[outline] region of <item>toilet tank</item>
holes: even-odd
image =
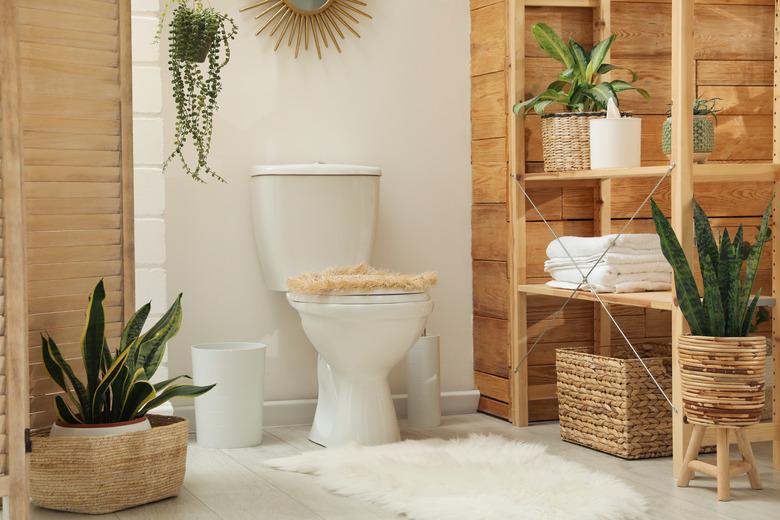
[[[255,242],[266,286],[271,290],[287,292],[287,278],[308,271],[320,271],[330,267],[356,264],[369,261],[374,238],[378,210],[380,169],[375,167],[315,163],[294,165],[265,165],[253,167],[250,185]]]

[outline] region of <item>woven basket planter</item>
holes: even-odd
[[[557,349],[556,355],[557,389],[559,404],[560,430],[562,439],[627,459],[635,459],[668,456],[672,453],[672,414],[666,401],[641,364],[627,348],[613,347],[615,351],[612,357],[601,356],[588,353],[583,349]],[[671,395],[671,349],[670,345],[647,344],[636,347],[650,371],[667,393]]]
[[[679,340],[680,369],[684,410],[689,422],[697,424],[715,426],[748,426],[759,423],[766,403],[765,380],[767,345],[763,336],[735,338],[728,338],[697,336],[681,336]]]
[[[152,430],[100,437],[51,437],[43,435],[33,437],[29,479],[31,499],[37,505],[45,508],[79,513],[104,514],[160,500],[178,495],[185,476],[188,430],[185,418],[148,415],[152,426]]]
[[[600,119],[606,117],[606,112],[566,112],[541,115],[544,168],[545,172],[557,172],[590,169],[590,119]],[[632,113],[624,112],[623,117],[630,117]]]

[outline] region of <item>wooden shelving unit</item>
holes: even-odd
[[[512,105],[526,97],[526,54],[527,7],[542,9],[533,15],[540,18],[551,9],[570,8],[593,9],[594,42],[612,33],[613,6],[610,0],[472,0],[472,22],[480,25],[476,38],[485,38],[484,46],[472,36],[472,88],[477,109],[472,108],[475,200],[474,222],[481,227],[475,229],[475,355],[478,387],[487,390],[481,410],[508,418],[514,425],[525,426],[539,414],[530,405],[540,394],[539,389],[554,387],[554,379],[536,383],[540,375],[525,361],[532,332],[528,326],[529,316],[540,319],[533,298],[567,299],[572,291],[551,288],[541,283],[537,266],[526,263],[532,249],[538,256],[541,238],[533,210],[527,210],[523,190],[593,189],[591,230],[594,235],[610,234],[616,221],[625,218],[625,206],[617,217],[613,212],[613,199],[625,194],[613,190],[615,185],[624,190],[627,182],[649,183],[667,173],[668,163],[627,169],[578,171],[553,174],[526,172],[526,147],[536,128],[511,113]],[[776,190],[780,177],[780,102],[778,98],[780,38],[778,16],[774,16],[772,135],[771,162],[728,157],[736,162],[693,163],[693,117],[690,109],[698,88],[695,79],[697,66],[711,78],[717,62],[697,63],[694,59],[694,1],[671,0],[671,92],[674,141],[671,161],[676,165],[667,182],[671,222],[688,256],[694,255],[692,205],[695,184],[717,204],[717,189],[707,189],[708,183],[722,183],[734,190],[747,183],[764,183],[766,191]],[[670,311],[673,349],[673,391],[676,409],[682,410],[679,374],[677,370],[677,337],[686,331],[684,319],[670,291],[628,294],[599,294],[607,304],[649,309],[653,312]],[[775,387],[773,409],[774,420],[749,429],[751,440],[773,441],[774,465],[780,469],[780,399]],[[505,133],[497,116],[489,120],[482,109],[495,75],[501,73],[505,80]],[[495,33],[490,40],[486,32],[502,29],[484,22],[490,10],[496,12],[504,5],[506,17],[505,63],[489,52],[495,45]],[[613,343],[611,323],[598,303],[594,303],[593,347],[597,352]],[[681,413],[673,415],[674,473],[678,473],[691,431]],[[496,355],[490,342],[506,333],[508,337],[508,370],[489,373]],[[772,240],[771,295],[780,295],[780,240]],[[504,204],[494,193],[500,193],[500,185],[494,180],[496,172],[504,172],[507,180],[505,201],[507,245],[499,245],[503,231],[498,227]],[[557,220],[560,230],[588,228],[581,220]],[[780,311],[773,309],[772,338],[780,337]],[[773,365],[776,378],[780,375],[780,345],[776,339]],[[500,272],[505,272],[508,291],[505,305],[500,299],[503,290]],[[584,291],[577,294],[576,301],[596,302],[594,295]],[[722,61],[723,68],[744,70],[743,63]],[[728,223],[750,219],[756,213],[739,213]],[[625,2],[614,5],[615,12],[627,17]],[[780,202],[776,197],[773,226],[780,217]],[[499,146],[506,145],[506,165],[502,167]],[[745,9],[745,6],[721,6],[717,9]],[[764,298],[761,304],[774,305],[774,298]],[[491,217],[496,226],[488,228],[484,222]],[[643,60],[633,65],[641,75]],[[743,19],[752,19],[745,13],[739,13]]]

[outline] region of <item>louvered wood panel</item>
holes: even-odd
[[[107,336],[117,336],[124,318],[133,310],[132,173],[131,107],[130,0],[17,0],[21,74],[26,210],[30,373],[34,376],[30,391],[32,427],[44,427],[53,420],[51,394],[59,390],[47,381],[41,365],[39,332],[46,331],[59,343],[66,358],[78,360],[78,344],[89,291],[101,277],[106,281]]]

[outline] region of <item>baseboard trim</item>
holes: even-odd
[[[317,399],[306,399],[304,400],[283,400],[266,402],[264,406],[264,427],[310,424],[313,420]],[[480,394],[478,390],[441,392],[442,415],[453,415],[475,413],[478,405]],[[195,421],[194,404],[173,406],[176,415],[188,418],[191,432],[195,430]],[[406,417],[407,394],[393,395],[394,406],[399,417]]]

